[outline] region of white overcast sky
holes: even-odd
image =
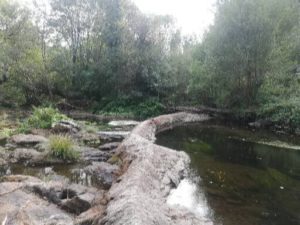
[[[141,11],[150,14],[160,14],[165,15],[165,14],[173,16],[177,22],[177,26],[181,28],[184,34],[194,34],[202,36],[202,35],[208,27],[209,25],[213,23],[214,15],[214,5],[216,0],[132,0],[139,7]],[[20,2],[27,4],[33,0],[14,0]]]
[[[202,35],[209,25],[213,23],[214,15],[214,8],[215,0],[133,0],[141,10],[146,13],[159,14],[165,14],[172,15],[176,20],[178,25],[182,30],[184,34],[193,34]]]

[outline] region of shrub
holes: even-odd
[[[137,101],[126,99],[128,98],[123,98],[125,99],[118,99],[110,102],[104,106],[100,112],[100,113],[105,114],[121,115],[129,117],[133,117],[137,119],[144,119],[162,114],[164,111],[164,106],[156,99],[150,99],[142,101],[136,100]]]
[[[74,161],[78,159],[79,157],[79,153],[75,150],[72,139],[71,138],[67,136],[66,136],[55,135],[51,136],[49,140],[50,140],[49,144],[52,155],[58,158],[68,161]]]
[[[22,133],[27,133],[30,129],[35,128],[47,129],[51,128],[52,124],[59,121],[64,119],[68,119],[65,115],[61,114],[58,110],[51,107],[34,107],[34,109],[32,115],[26,120],[21,124],[18,131]]]
[[[63,119],[67,119],[67,117],[59,112],[58,110],[51,107],[46,107],[44,108],[34,108],[34,110],[32,116],[28,119],[28,123],[31,127],[36,128],[45,128],[43,129],[51,128],[51,127],[53,123]]]

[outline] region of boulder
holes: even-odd
[[[116,165],[112,165],[108,163],[104,162],[93,162],[92,165],[90,165],[84,168],[83,170],[88,174],[92,175],[94,180],[94,183],[95,181],[97,185],[105,189],[109,189],[114,181],[116,180],[119,172],[119,167]]]
[[[19,148],[17,149],[15,149],[9,156],[9,161],[12,163],[18,163],[25,162],[30,164],[35,163],[42,162],[46,155],[35,150],[36,149]]]
[[[32,146],[40,143],[44,143],[48,141],[48,139],[44,137],[39,135],[35,135],[29,134],[27,135],[23,134],[19,134],[11,137],[11,139],[10,139],[12,143],[21,146]]]
[[[75,121],[68,120],[64,120],[57,122],[53,124],[52,125],[52,129],[54,132],[61,133],[76,133],[81,130],[80,129],[79,125],[74,122]]]

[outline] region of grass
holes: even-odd
[[[35,128],[46,129],[50,129],[53,123],[57,122],[61,120],[66,120],[70,119],[66,116],[60,113],[58,110],[51,107],[35,107],[31,116],[21,124],[18,130],[21,133],[26,133],[30,131],[31,129]]]
[[[1,115],[0,116],[0,139],[7,138],[11,136],[15,133],[15,130],[13,124],[7,119],[8,117],[6,113],[5,113]]]
[[[79,154],[75,149],[75,145],[74,147],[73,141],[69,136],[55,135],[54,135],[49,138],[49,144],[52,156],[56,157],[65,161],[75,161],[79,158]]]

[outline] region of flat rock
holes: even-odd
[[[130,133],[131,132],[125,131],[104,131],[100,132],[97,132],[97,135],[98,133],[100,139],[104,141],[115,142],[121,141],[127,137]]]
[[[84,159],[84,161],[94,162],[98,162],[107,161],[111,156],[112,155],[108,153],[95,148],[89,147],[82,147],[80,150],[82,158]]]
[[[13,163],[27,162],[28,163],[37,163],[43,161],[44,157],[45,159],[45,154],[39,152],[34,149],[20,148],[16,149],[9,155],[9,161]]]
[[[72,216],[66,213],[55,205],[54,205],[32,193],[29,193],[22,189],[23,184],[19,182],[4,182],[0,184],[0,222],[7,221],[3,224],[8,225],[22,225],[27,224],[36,225],[40,224],[47,225],[70,225],[74,224]]]
[[[48,140],[48,139],[42,136],[38,135],[34,135],[30,134],[27,135],[23,134],[19,134],[11,137],[11,142],[18,145],[35,145],[41,143],[47,142]]]
[[[110,142],[112,143],[108,143],[100,146],[99,149],[103,151],[109,151],[117,148],[120,144],[120,142]]]
[[[134,126],[138,125],[140,122],[129,120],[120,120],[116,121],[112,121],[107,124],[110,126],[117,127],[121,127]]]

